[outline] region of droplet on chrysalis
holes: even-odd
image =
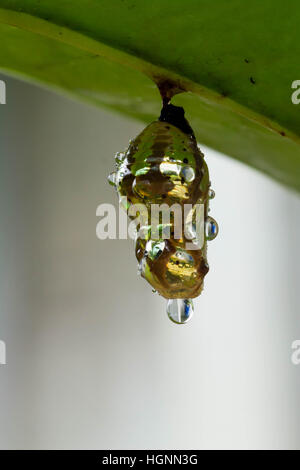
[[[210,188],[208,192],[208,196],[210,200],[214,199],[215,195],[215,191],[214,190]]]
[[[211,241],[211,240],[215,239],[218,234],[218,225],[216,221],[212,217],[208,216],[207,215],[205,222],[205,235],[207,240]]]
[[[144,256],[138,264],[138,275],[141,275],[139,276],[144,277],[146,266],[146,259]]]
[[[111,172],[108,176],[107,178],[110,185],[115,186],[116,184],[116,172]]]
[[[149,240],[146,245],[145,253],[152,261],[158,258],[162,253],[165,247],[165,243],[164,241],[160,241],[154,242],[156,241]]]
[[[184,166],[181,170],[181,174],[185,181],[188,183],[192,182],[195,178],[195,173],[192,167],[188,166]]]
[[[125,158],[125,152],[117,152],[115,156],[115,160],[117,164],[118,164],[122,163]]]
[[[167,303],[167,313],[170,320],[177,324],[184,324],[188,322],[192,318],[194,311],[193,303],[191,299],[169,299]]]

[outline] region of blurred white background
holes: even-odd
[[[0,448],[5,449],[146,449],[205,449],[300,448],[299,400],[300,384],[300,367],[291,363],[291,342],[300,338],[299,246],[300,230],[300,197],[255,171],[209,149],[204,148],[216,197],[211,205],[211,214],[219,222],[220,232],[216,240],[209,244],[208,259],[210,266],[203,294],[195,301],[195,317],[186,326],[176,326],[169,321],[165,313],[165,300],[151,292],[150,286],[138,276],[132,241],[101,241],[96,238],[96,207],[103,202],[117,203],[116,192],[107,184],[107,174],[113,169],[115,152],[123,149],[145,126],[107,111],[95,109],[5,77],[7,85],[7,105],[0,105],[0,204],[1,210],[0,337],[7,345],[7,365],[0,367]]]

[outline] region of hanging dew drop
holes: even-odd
[[[170,320],[177,324],[185,324],[190,320],[193,315],[194,311],[193,303],[191,299],[169,299],[167,303],[167,313]]]
[[[208,192],[208,196],[210,200],[214,199],[215,195],[215,191],[214,190],[210,188]]]
[[[205,221],[205,233],[206,239],[210,241],[214,239],[215,239],[218,234],[218,225],[216,221],[212,217],[208,216]]]

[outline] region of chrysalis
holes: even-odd
[[[217,223],[208,214],[209,199],[214,198],[214,192],[210,189],[209,172],[202,153],[199,149],[192,129],[184,116],[184,109],[170,104],[164,104],[159,119],[146,127],[130,144],[126,152],[116,154],[116,171],[109,175],[109,181],[116,187],[121,202],[126,203],[125,209],[130,217],[134,219],[132,210],[133,205],[142,204],[145,209],[135,243],[135,251],[140,273],[160,295],[168,299],[167,312],[170,319],[177,323],[185,323],[192,317],[193,307],[191,299],[197,297],[202,291],[204,278],[209,269],[206,254],[207,241],[216,237],[218,230]],[[166,223],[163,219],[163,209],[153,221],[154,208],[174,209],[169,212],[169,219]],[[196,225],[200,219],[200,227]],[[181,212],[181,218],[176,214]]]

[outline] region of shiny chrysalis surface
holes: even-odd
[[[204,278],[209,269],[206,256],[207,241],[215,238],[218,231],[217,223],[208,214],[209,199],[214,198],[214,192],[210,187],[209,174],[203,153],[199,150],[193,131],[185,118],[183,108],[168,104],[163,107],[160,118],[146,127],[130,144],[127,150],[116,155],[116,171],[109,175],[109,182],[117,189],[120,201],[130,218],[134,218],[130,207],[141,203],[145,209],[140,229],[136,238],[135,249],[139,272],[159,294],[168,299],[167,312],[170,319],[176,323],[185,323],[190,319],[193,312],[192,298],[197,297],[202,291]],[[175,213],[171,212],[168,224],[158,218],[153,222],[152,212],[154,205],[170,208],[175,206],[183,211],[180,234],[175,233]],[[199,233],[196,226],[195,216],[197,206],[203,211],[203,237],[200,244]]]

